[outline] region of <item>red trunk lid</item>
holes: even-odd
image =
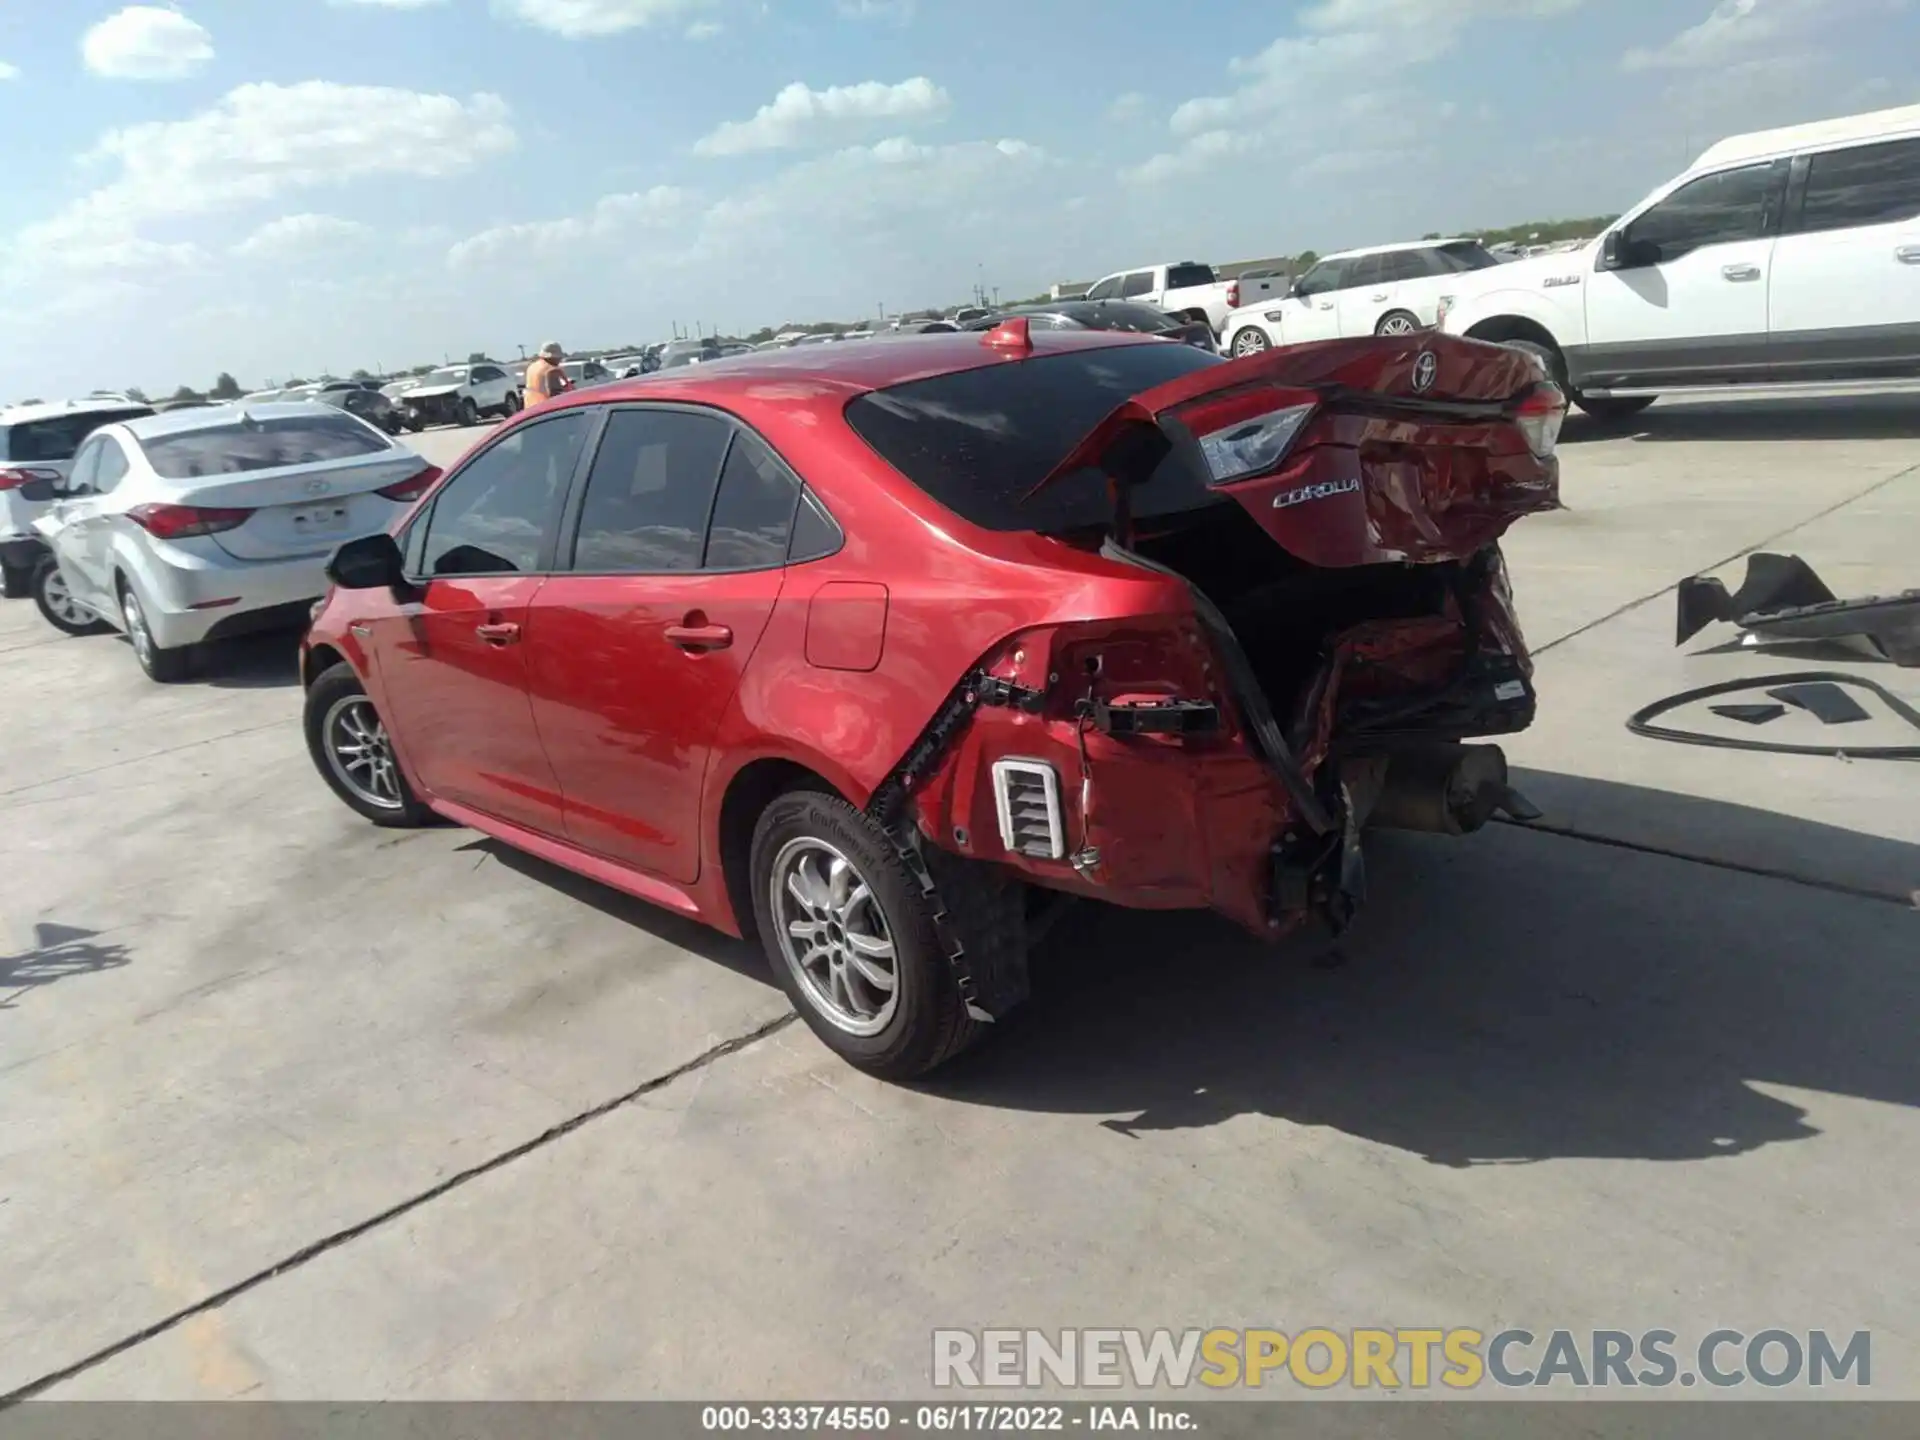
[[[1135,395],[1112,411],[1035,489],[1094,466],[1122,487],[1138,482],[1175,450],[1220,493],[1234,497],[1277,543],[1300,560],[1323,567],[1465,558],[1494,541],[1521,515],[1558,507],[1558,466],[1551,453],[1536,455],[1519,419],[1524,401],[1562,403],[1531,357],[1510,348],[1438,334],[1331,341],[1283,348],[1204,368]]]

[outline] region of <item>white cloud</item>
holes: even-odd
[[[1395,149],[1408,116],[1434,108],[1408,92],[1405,73],[1454,51],[1469,25],[1493,19],[1553,17],[1578,8],[1579,0],[1323,0],[1300,14],[1298,32],[1280,36],[1258,53],[1231,59],[1227,71],[1238,82],[1227,92],[1190,99],[1175,108],[1168,125],[1181,144],[1122,172],[1126,180],[1157,184],[1244,156],[1290,152],[1303,163],[1342,164],[1335,156],[1369,156]]]
[[[618,239],[664,225],[681,215],[687,198],[683,190],[663,185],[645,191],[604,196],[583,216],[499,225],[453,244],[447,252],[448,264],[461,268],[500,259],[527,264],[545,255],[557,266],[579,257],[568,254],[582,245]]]
[[[4,61],[0,61],[0,83],[18,78],[20,72],[17,66]]]
[[[132,5],[95,24],[82,36],[81,47],[84,64],[91,73],[110,78],[146,80],[177,80],[193,75],[215,57],[210,32],[177,10],[148,5]]]
[[[1756,0],[1721,0],[1703,21],[1676,34],[1660,47],[1629,49],[1621,59],[1625,70],[1668,68],[1692,69],[1722,65],[1743,51],[1775,35],[1779,29],[1779,14]]]
[[[725,26],[717,21],[699,21],[688,26],[685,32],[685,38],[691,41],[703,41],[717,37],[724,32]]]
[[[107,133],[82,159],[85,167],[110,172],[106,182],[50,219],[18,233],[0,255],[10,250],[16,277],[35,268],[70,268],[73,253],[114,254],[114,246],[145,242],[151,226],[267,201],[290,192],[382,175],[428,177],[451,175],[511,149],[517,141],[504,100],[486,93],[462,99],[407,90],[308,81],[293,85],[253,84],[238,87],[210,109],[182,120],[141,123]]]
[[[725,156],[795,147],[882,122],[935,119],[945,114],[951,105],[949,94],[924,76],[917,76],[893,85],[877,81],[813,90],[800,81],[788,85],[748,120],[726,122],[694,144],[696,155]]]
[[[394,9],[416,9],[445,4],[448,0],[329,0],[330,4],[337,6],[367,6]]]
[[[837,8],[840,14],[849,18],[861,20],[885,20],[903,24],[911,20],[917,8],[916,0],[837,0]]]
[[[1109,121],[1119,123],[1137,119],[1145,112],[1148,102],[1146,96],[1139,92],[1125,92],[1115,98],[1107,107],[1106,116]]]
[[[266,223],[231,248],[232,255],[244,258],[283,260],[323,253],[330,249],[368,239],[373,233],[372,228],[364,223],[324,214],[302,213],[282,217]]]
[[[496,11],[508,17],[571,39],[609,35],[677,18],[692,9],[708,4],[712,0],[493,0]]]

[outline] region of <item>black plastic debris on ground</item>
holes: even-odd
[[[1920,667],[1920,588],[1893,595],[1839,599],[1800,556],[1757,553],[1748,557],[1747,575],[1738,590],[1730,593],[1720,579],[1706,576],[1689,577],[1678,586],[1675,644],[1682,644],[1711,622],[1732,622],[1762,642],[1809,642],[1864,636],[1889,660],[1903,667]]]
[[[1838,685],[1830,682],[1792,684],[1771,689],[1767,692],[1772,698],[1808,711],[1826,724],[1832,725],[1853,723],[1870,719],[1868,710]]]
[[[1777,703],[1737,703],[1709,706],[1712,713],[1734,720],[1753,725],[1765,724],[1786,715],[1787,705]]]

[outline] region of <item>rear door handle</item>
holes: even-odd
[[[733,641],[733,633],[728,626],[714,624],[697,625],[673,625],[666,627],[665,636],[669,642],[686,651],[693,653],[729,648]]]
[[[518,642],[522,628],[515,622],[493,622],[480,624],[474,628],[476,636],[490,645],[501,646]]]
[[[1724,278],[1730,281],[1748,281],[1760,278],[1761,272],[1758,266],[1750,264],[1730,264],[1722,267],[1721,272]]]
[[[1331,310],[1335,308],[1334,302],[1321,302],[1318,308],[1322,310]]]
[[[1920,244],[1903,244],[1896,246],[1894,253],[1897,261],[1906,264],[1920,264]]]

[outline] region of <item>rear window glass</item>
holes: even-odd
[[[1222,360],[1193,346],[1141,343],[1077,351],[1009,364],[994,364],[880,390],[855,399],[845,412],[850,425],[882,458],[931,497],[970,522],[992,530],[1058,533],[1107,525],[1113,513],[1105,478],[1094,469],[1066,477],[1025,503],[1022,499],[1108,414],[1132,395]],[[1181,512],[1218,499],[1176,462],[1166,464],[1133,493],[1133,512],[1140,517]]]
[[[1169,290],[1215,284],[1215,275],[1211,266],[1202,264],[1181,264],[1168,266],[1166,286]]]
[[[0,461],[25,462],[62,462],[72,459],[82,442],[99,427],[152,414],[151,408],[138,407],[121,410],[93,410],[0,426]]]
[[[347,414],[256,420],[143,438],[140,443],[155,473],[165,479],[182,479],[231,474],[353,458],[391,448],[387,439]]]
[[[1449,270],[1461,272],[1494,267],[1500,263],[1499,259],[1478,242],[1467,241],[1447,244],[1436,247],[1436,253]]]

